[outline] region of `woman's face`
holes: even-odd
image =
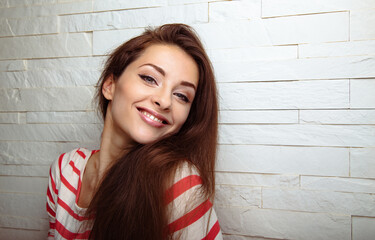
[[[198,86],[199,72],[197,65],[193,59],[180,48],[174,45],[167,45],[155,44],[146,48],[142,55],[129,65],[116,82],[110,77],[105,82],[102,90],[104,95],[110,102],[107,113],[112,120],[114,130],[126,139],[124,141],[146,144],[160,139],[165,135],[178,132],[187,119]]]

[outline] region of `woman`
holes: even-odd
[[[214,174],[217,134],[217,100],[214,76],[210,62],[199,40],[191,28],[182,24],[167,24],[153,30],[147,30],[141,35],[130,40],[117,48],[109,57],[98,83],[97,96],[99,107],[104,120],[104,124],[99,152],[80,148],[62,155],[51,166],[47,199],[47,209],[50,219],[49,238],[62,239],[221,239],[220,227],[210,201],[214,195]]]

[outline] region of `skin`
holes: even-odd
[[[102,90],[104,97],[110,101],[107,110],[100,146],[100,151],[92,155],[88,161],[84,172],[78,204],[80,207],[87,208],[105,172],[118,157],[126,153],[127,149],[136,143],[146,144],[156,141],[170,134],[177,133],[187,119],[192,103],[194,99],[199,77],[199,71],[194,59],[177,46],[156,44],[146,48],[142,55],[127,67],[116,82],[112,76],[105,80]],[[159,119],[155,120],[154,115]]]

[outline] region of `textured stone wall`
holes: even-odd
[[[145,26],[176,22],[191,24],[201,36],[215,67],[220,97],[220,131],[217,173],[217,194],[215,204],[225,239],[329,239],[346,240],[373,239],[375,235],[375,0],[240,0],[236,1],[192,0],[81,0],[0,0],[0,239],[45,239],[48,222],[45,210],[45,196],[49,165],[61,153],[79,146],[97,149],[101,125],[97,118],[91,101],[105,54],[122,42],[142,32]]]

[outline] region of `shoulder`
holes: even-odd
[[[200,178],[200,175],[198,170],[196,166],[195,167],[192,163],[185,161],[179,165],[176,169],[174,175],[174,179],[173,183],[180,181],[180,180],[190,176],[195,176]]]
[[[76,148],[69,152],[64,153],[59,156],[56,160],[52,162],[50,169],[51,175],[54,176],[60,176],[62,171],[68,168],[74,170],[74,167],[77,168],[77,166],[84,165],[78,163],[82,162],[90,155],[92,151],[85,148]]]
[[[190,163],[184,162],[176,168],[171,186],[167,189],[166,194],[166,203],[168,204],[173,201],[182,198],[190,197],[196,194],[198,190],[202,191],[201,186],[202,188],[202,180],[200,176],[196,167]]]
[[[212,204],[205,191],[202,184],[202,180],[198,170],[195,166],[187,162],[176,168],[173,185],[167,189],[166,196],[166,201],[168,205],[169,219],[168,230],[175,236],[180,236],[181,239],[200,239],[204,238],[210,234],[214,235],[213,240],[217,236],[221,236],[220,229]],[[219,237],[215,239],[221,239]]]

